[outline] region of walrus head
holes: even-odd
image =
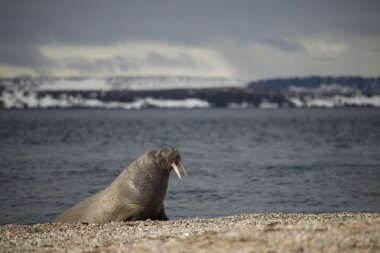
[[[139,156],[128,168],[118,176],[125,179],[117,180],[119,183],[124,184],[128,187],[133,189],[143,195],[146,193],[148,188],[152,189],[148,194],[156,194],[161,193],[162,197],[164,197],[166,190],[170,172],[174,170],[179,178],[182,178],[178,166],[187,177],[187,173],[181,162],[181,155],[175,148],[161,148],[148,151]]]
[[[182,178],[178,168],[179,166],[186,176],[188,175],[181,162],[181,155],[176,149],[170,148],[161,148],[148,151],[141,155],[125,170],[124,170],[114,182],[112,188],[116,186],[117,192],[121,193],[120,196],[124,196],[126,206],[133,206],[134,211],[129,211],[128,216],[125,220],[143,220],[148,218],[151,219],[167,220],[168,219],[165,213],[163,203],[168,185],[169,175],[172,170],[174,170],[179,178]]]
[[[176,150],[172,148],[163,148],[161,149],[157,149],[151,151],[147,154],[152,156],[156,163],[160,165],[159,167],[168,169],[168,171],[174,170],[179,178],[181,179],[181,175],[179,171],[178,167],[180,167],[186,177],[187,173],[182,163],[181,162],[181,157],[180,153]]]

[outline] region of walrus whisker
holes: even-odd
[[[185,176],[189,176],[188,175],[182,163],[180,162],[182,161],[178,161],[178,163],[183,172],[184,172]]]
[[[179,178],[180,180],[181,178],[181,176],[179,171],[178,168],[174,162],[171,164],[171,165]]]

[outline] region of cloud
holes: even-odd
[[[4,64],[11,65],[17,67],[27,67],[39,65],[46,61],[46,60],[35,47],[31,45],[9,44],[0,44],[0,64]]]
[[[327,53],[332,54],[341,53],[349,49],[348,45],[346,43],[342,42],[336,42],[319,39],[318,38],[316,39],[310,39],[302,40],[300,43],[305,50],[310,53]]]
[[[257,78],[270,78],[276,76],[280,76],[284,77],[289,76],[322,75],[355,75],[378,76],[380,72],[380,59],[377,54],[370,50],[375,45],[380,45],[380,39],[359,38],[343,40],[339,37],[324,37],[310,37],[294,38],[292,43],[298,45],[305,49],[296,51],[288,50],[283,50],[266,43],[255,41],[248,44],[247,55],[250,59],[250,64],[246,62],[245,66],[250,66],[249,68],[240,66],[244,75],[252,74]]]
[[[48,71],[57,75],[61,73],[69,73],[77,75],[90,75],[88,76],[101,75],[184,75],[230,77],[236,76],[236,71],[220,52],[213,48],[205,47],[187,46],[163,42],[151,41],[126,41],[124,42],[106,45],[86,45],[56,44],[40,46],[38,50],[43,56],[52,63],[53,68]]]
[[[27,67],[13,66],[8,65],[0,64],[0,71],[1,77],[12,77],[25,75],[32,76],[38,76],[38,72],[37,74],[34,70]]]
[[[292,52],[296,52],[303,51],[305,50],[304,46],[290,39],[286,39],[278,36],[276,37],[272,36],[274,37],[259,37],[255,40],[261,43],[270,46],[278,50],[280,50]]]

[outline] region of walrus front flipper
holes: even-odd
[[[156,220],[166,221],[169,220],[165,213],[159,216],[156,216],[155,219]]]
[[[146,207],[144,207],[139,205],[129,204],[128,207],[128,216],[124,217],[123,221],[138,221],[150,219],[151,220],[169,220],[165,213],[165,211],[162,203],[155,213],[150,212]]]
[[[153,219],[156,220],[161,220],[165,221],[169,220],[167,216],[166,215],[164,207],[162,203],[161,204],[159,208],[155,214],[154,215]]]
[[[144,220],[151,219],[150,214],[145,207],[141,206],[142,205],[128,204],[128,207],[124,209],[129,210],[125,213],[127,214],[123,219],[123,221],[139,221]]]

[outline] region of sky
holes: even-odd
[[[250,80],[281,77],[316,75],[347,75],[380,76],[380,1],[322,0],[317,1],[273,0],[258,1],[238,0],[124,0],[74,0],[57,1],[53,0],[0,0],[0,77],[12,77],[21,75],[71,77],[77,76],[104,77],[108,76],[149,75],[162,75],[235,78]]]

